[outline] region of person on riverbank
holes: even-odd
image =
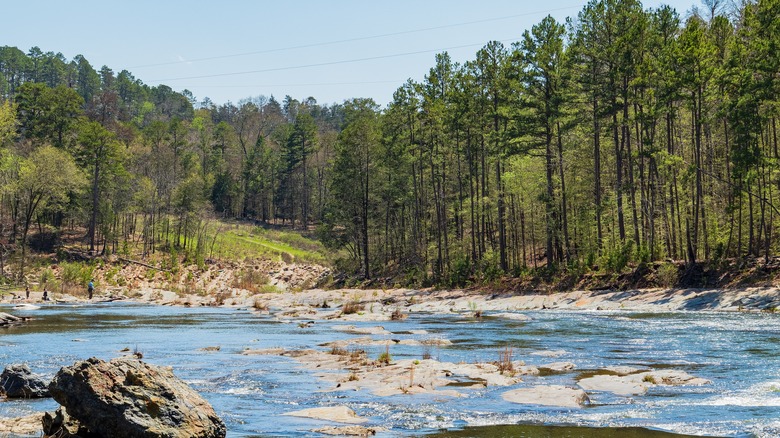
[[[29,286],[30,285],[26,286],[26,290],[25,291],[26,295],[26,299],[29,300],[30,296],[30,291]]]
[[[45,285],[44,287],[42,300],[45,301],[49,301],[48,290],[47,292]]]
[[[88,290],[88,296],[90,300],[93,298],[94,286],[94,279],[92,279],[88,284],[87,288]]]

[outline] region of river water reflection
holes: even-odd
[[[521,385],[573,384],[578,373],[617,365],[678,369],[714,382],[702,387],[654,387],[645,396],[621,397],[605,393],[590,394],[594,406],[576,410],[508,404],[500,395],[508,388],[460,389],[466,397],[442,399],[423,395],[402,395],[380,398],[364,392],[318,392],[331,387],[287,357],[241,355],[242,350],[281,347],[286,349],[315,348],[321,343],[355,336],[333,328],[339,321],[319,321],[307,328],[254,314],[247,309],[170,307],[120,303],[82,306],[49,305],[37,310],[22,311],[0,306],[0,311],[36,318],[28,324],[0,331],[0,365],[25,362],[36,372],[50,378],[62,366],[93,356],[107,360],[119,356],[122,349],[138,350],[149,363],[172,366],[175,372],[208,399],[227,424],[230,437],[271,436],[298,436],[329,423],[280,415],[287,412],[318,406],[347,405],[376,425],[389,428],[388,436],[429,434],[446,429],[450,435],[465,427],[523,423],[523,428],[466,429],[456,436],[514,436],[545,437],[548,429],[538,425],[561,425],[595,427],[639,427],[685,434],[717,436],[780,436],[780,316],[769,314],[701,313],[648,314],[623,312],[523,312],[532,319],[526,322],[488,316],[478,321],[456,315],[413,314],[404,321],[380,322],[393,336],[374,336],[379,339],[417,339],[443,337],[454,343],[428,352],[441,361],[490,362],[498,359],[499,350],[511,345],[515,358],[533,366],[559,360],[576,363],[578,372],[525,378]],[[17,416],[57,407],[52,400],[0,402],[0,417]],[[421,346],[394,345],[390,351],[394,358],[422,358]],[[584,432],[576,428],[556,429],[558,436],[607,436],[608,430]],[[366,347],[370,357],[377,357],[385,347]],[[640,429],[635,436],[660,436]],[[219,351],[206,352],[199,349],[219,345]],[[410,334],[419,330],[428,331],[425,335]],[[354,323],[371,327],[377,323]]]

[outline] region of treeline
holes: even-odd
[[[671,8],[644,10],[639,1],[594,0],[565,24],[547,16],[510,47],[492,41],[477,52],[475,59],[459,66],[442,53],[422,83],[410,81],[398,89],[391,104],[383,113],[359,108],[340,135],[334,163],[331,204],[325,215],[325,235],[349,246],[365,277],[399,272],[436,283],[462,284],[474,278],[489,279],[507,273],[518,275],[532,268],[619,271],[628,264],[670,259],[691,262],[738,257],[771,257],[777,248],[778,196],[778,101],[780,81],[780,0],[747,1],[740,8],[727,9],[723,1],[711,0],[685,20]]]
[[[593,0],[575,17],[562,24],[548,16],[511,46],[489,41],[471,61],[459,65],[443,52],[422,82],[407,81],[385,109],[369,99],[352,99],[341,104],[321,105],[314,99],[259,97],[219,106],[165,86],[148,87],[125,70],[115,75],[107,66],[96,72],[81,55],[68,63],[62,55],[0,47],[0,141],[2,145],[2,234],[8,248],[23,257],[30,228],[80,226],[87,230],[85,241],[94,252],[120,251],[132,236],[140,236],[144,254],[163,247],[201,254],[205,219],[214,215],[280,223],[316,232],[327,245],[342,251],[341,269],[366,278],[395,277],[413,282],[460,285],[472,280],[520,274],[535,268],[573,270],[596,269],[618,271],[630,263],[669,259],[689,261],[774,255],[779,209],[777,118],[780,80],[780,0],[762,0],[727,9],[721,0],[705,0],[703,8],[685,19],[668,7],[648,10],[633,0]]]

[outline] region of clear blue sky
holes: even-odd
[[[85,0],[5,1],[0,29],[0,45],[16,46],[26,53],[34,45],[45,51],[61,52],[68,60],[81,53],[97,69],[106,64],[116,72],[127,69],[148,85],[166,84],[178,91],[189,89],[199,101],[206,97],[219,104],[259,95],[274,96],[281,100],[287,93],[298,100],[313,96],[320,103],[340,102],[351,97],[372,97],[381,105],[388,104],[395,90],[408,78],[420,81],[433,65],[435,54],[447,50],[456,63],[473,59],[477,50],[490,40],[500,40],[508,46],[548,13],[560,20],[576,16],[586,2],[579,0],[516,1],[508,0],[400,0],[264,1],[140,0],[128,2]],[[645,9],[667,3],[684,16],[698,0],[643,1]]]

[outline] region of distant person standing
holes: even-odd
[[[29,286],[26,286],[26,299],[29,300],[30,296],[30,291]]]
[[[87,288],[88,290],[88,294],[90,301],[93,297],[94,287],[94,279],[92,279],[88,284]]]
[[[42,299],[44,300],[42,301],[49,301],[48,293],[45,286],[44,285],[43,295]]]

